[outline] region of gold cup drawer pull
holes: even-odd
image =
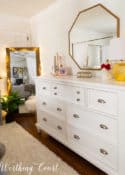
[[[57,127],[58,130],[62,130],[62,128],[59,124]]]
[[[44,87],[41,89],[45,90],[48,88]]]
[[[106,130],[110,129],[106,126],[107,125],[102,124],[100,124],[100,128]]]
[[[104,155],[108,155],[108,152],[104,149],[100,149],[100,153]]]
[[[43,102],[42,105],[46,106],[48,104],[45,102]]]
[[[73,114],[73,117],[76,118],[80,118],[78,114]]]
[[[57,108],[57,111],[61,112],[63,110],[61,108]]]
[[[77,135],[72,136],[75,138],[73,139],[80,140],[80,137]]]
[[[78,102],[81,100],[78,98],[75,100]]]
[[[42,119],[44,120],[42,121],[47,122],[47,119],[45,118]]]
[[[106,102],[106,101],[102,99],[98,99],[97,102],[101,104],[105,104]]]
[[[57,89],[56,85],[53,89]]]
[[[77,94],[80,94],[80,91],[76,91]]]
[[[58,95],[55,91],[54,95]]]

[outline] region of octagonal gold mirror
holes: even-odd
[[[74,21],[68,34],[69,40],[69,54],[80,70],[99,70],[102,63],[103,62],[107,59],[108,59],[108,49],[110,40],[115,37],[119,37],[120,33],[120,24],[119,26],[120,21],[118,17],[105,7],[101,4],[96,5],[82,11],[80,11]]]

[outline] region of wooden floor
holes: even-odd
[[[34,114],[17,114],[15,118],[16,122],[17,122],[21,125],[30,133],[35,137],[43,144],[45,145],[52,151],[60,157],[71,166],[76,170],[78,171],[80,175],[107,175],[101,171],[85,160],[67,148],[61,144],[51,137],[46,134],[45,132],[41,132],[41,134],[38,134],[38,133],[35,126],[36,119]]]

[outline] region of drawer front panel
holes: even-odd
[[[40,81],[37,83],[37,87],[36,85],[37,89],[36,87],[38,94],[37,93],[38,97],[40,95],[49,95],[50,94],[51,84],[51,83],[44,81]]]
[[[65,93],[66,89],[64,85],[57,84],[55,83],[54,85],[54,82],[51,86],[51,95],[54,97],[64,97],[65,95]]]
[[[103,91],[97,90],[93,90],[89,89],[88,92],[88,108],[89,108],[93,110],[99,111],[105,113],[113,115],[117,115],[118,111],[117,113],[118,103],[117,94],[110,92]]]
[[[42,96],[44,95],[40,96],[37,98],[37,106],[38,110],[41,109],[39,110],[46,111],[52,111],[53,109],[52,101],[51,98],[47,97],[49,96]]]
[[[113,142],[117,140],[117,131],[118,133],[117,124],[117,120],[110,118],[101,114],[94,113],[87,111],[83,109],[78,106],[71,105],[67,107],[67,117],[68,123],[76,127],[77,128],[85,128],[91,132],[93,133],[93,132],[97,134],[97,135],[101,135],[102,138],[107,139]]]
[[[116,169],[117,167],[117,146],[113,145],[112,144],[108,142],[104,142],[101,138],[96,136],[89,133],[84,130],[80,130],[73,127],[70,127],[70,129],[68,129],[68,142],[70,146],[70,147],[82,155],[83,154],[88,152],[88,154],[90,154],[100,161],[101,162],[106,165],[107,165],[112,168]]]
[[[65,137],[66,139],[66,127],[64,122],[60,120],[59,120],[55,117],[51,115],[46,112],[42,111],[39,111],[37,114],[37,120],[39,124],[40,122],[41,126],[47,127],[53,129],[56,133],[57,137],[61,138],[62,135],[63,139]]]
[[[60,119],[64,120],[66,115],[66,103],[64,101],[57,99],[46,96],[39,96],[38,100],[39,99],[38,101],[37,99],[37,106],[38,110],[41,109],[39,110],[45,111],[51,113],[56,116]]]
[[[67,100],[71,102],[72,103],[83,105],[84,105],[84,103],[85,97],[83,96],[85,96],[84,93],[84,88],[75,87],[71,86],[67,86],[66,92],[66,96]]]

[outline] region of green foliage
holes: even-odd
[[[11,113],[16,111],[17,110],[19,105],[24,103],[24,100],[23,100],[19,97],[17,92],[11,92],[10,95],[6,95],[0,98],[0,101],[2,105],[2,109],[6,111],[7,113]]]

